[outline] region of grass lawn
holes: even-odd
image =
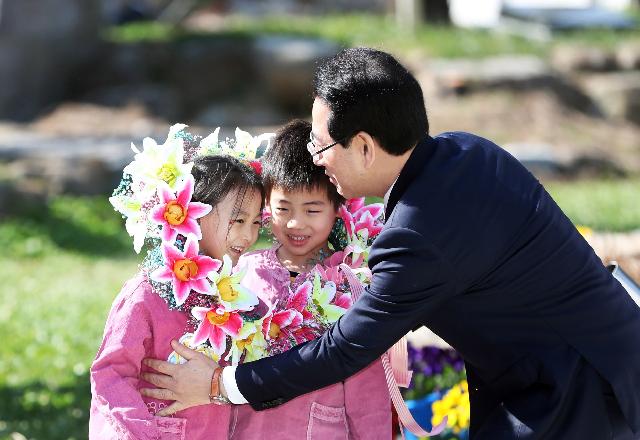
[[[545,187],[565,213],[575,224],[587,226],[597,231],[628,231],[640,228],[640,176],[631,179],[619,180],[587,180],[572,182],[546,182]]]
[[[134,23],[110,28],[103,33],[107,40],[119,43],[130,43],[144,41],[169,42],[195,38],[253,38],[259,35],[286,35],[327,39],[344,46],[370,46],[400,55],[415,52],[434,57],[479,57],[504,54],[523,54],[546,55],[557,44],[577,44],[595,47],[612,48],[622,42],[640,42],[640,31],[586,30],[555,34],[549,42],[539,42],[508,34],[476,29],[462,29],[451,26],[424,24],[411,33],[397,25],[393,16],[355,13],[309,16],[268,15],[259,17],[237,16],[226,16],[223,23],[210,31],[194,32],[155,22]]]
[[[0,278],[4,281],[0,296],[0,335],[4,336],[0,349],[0,439],[12,438],[10,433],[20,433],[28,439],[86,439],[90,395],[88,369],[100,342],[106,316],[113,299],[126,279],[133,275],[140,257],[135,255],[119,218],[103,199],[75,198],[66,197],[53,201],[47,209],[0,221],[0,247],[6,251],[0,257]],[[640,207],[636,197],[640,192],[640,178],[616,181],[556,182],[545,185],[573,221],[601,230],[624,230],[640,228]]]
[[[11,432],[18,432],[30,439],[87,439],[87,426],[90,395],[88,368],[97,350],[110,304],[124,282],[136,270],[137,258],[96,257],[63,250],[36,258],[0,258],[0,279],[5,280],[0,299],[2,306],[0,310],[0,334],[4,336],[0,351],[0,438],[7,438]]]

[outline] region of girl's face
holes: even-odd
[[[230,258],[235,266],[241,254],[245,252],[256,242],[261,222],[261,194],[256,188],[248,188],[241,199],[238,190],[231,190],[217,205],[213,207],[212,211],[200,220],[200,224],[202,232],[202,239],[200,243],[200,250],[210,257],[221,260],[226,253]]]

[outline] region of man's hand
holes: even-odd
[[[143,388],[140,391],[142,395],[164,400],[172,400],[176,402],[156,413],[160,416],[168,416],[187,408],[210,403],[209,396],[212,374],[219,364],[204,355],[186,347],[175,340],[171,341],[172,349],[188,361],[184,364],[176,365],[168,362],[155,359],[144,359],[144,364],[163,374],[147,373],[141,373],[142,378],[148,382],[158,387],[157,389]]]

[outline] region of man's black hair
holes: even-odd
[[[273,144],[265,153],[262,159],[263,169],[263,180],[266,196],[269,197],[274,187],[280,188],[286,191],[321,189],[326,189],[328,198],[336,209],[344,202],[344,198],[338,193],[336,188],[330,181],[323,168],[315,165],[311,156],[306,147],[310,139],[311,124],[303,120],[293,120],[280,129],[277,133]]]
[[[352,48],[343,50],[318,67],[314,79],[314,98],[319,98],[327,104],[331,111],[328,123],[328,132],[335,141],[345,140],[340,144],[346,148],[354,135],[360,131],[366,132],[375,138],[385,151],[393,155],[402,155],[430,132],[421,88],[415,77],[390,54],[370,48]]]

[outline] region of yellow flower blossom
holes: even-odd
[[[578,231],[583,237],[587,238],[593,234],[593,230],[590,228],[586,226],[581,225],[577,225],[576,227]]]
[[[458,433],[464,429],[468,429],[470,420],[470,405],[468,393],[468,382],[464,380],[450,389],[442,398],[432,404],[432,410],[433,414],[431,422],[433,426],[438,424],[447,416],[447,425],[454,433]]]

